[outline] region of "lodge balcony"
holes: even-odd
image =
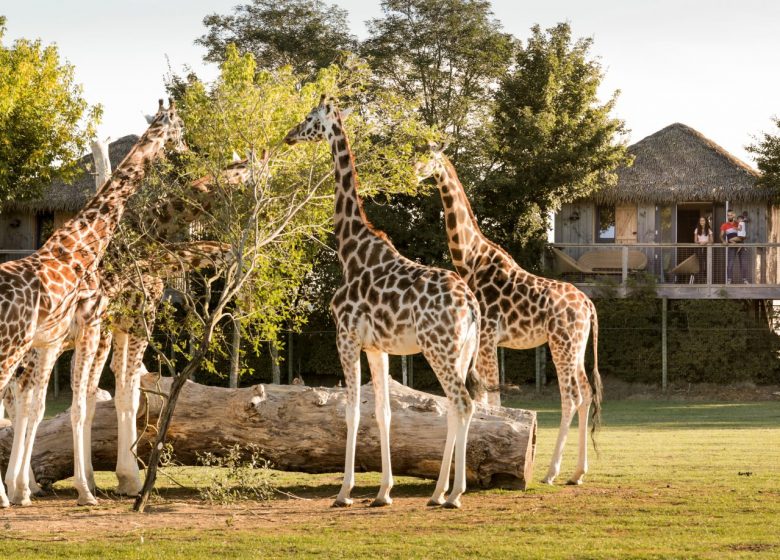
[[[652,286],[658,298],[679,299],[758,299],[763,300],[780,299],[780,271],[777,264],[780,259],[780,243],[746,243],[727,246],[721,243],[702,245],[678,243],[585,244],[563,243],[551,243],[545,254],[544,268],[553,275],[573,283],[591,297],[602,297],[609,294],[624,298],[639,286]]]

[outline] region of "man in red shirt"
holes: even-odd
[[[733,267],[735,259],[739,261],[741,277],[743,282],[748,284],[746,262],[744,251],[740,245],[745,239],[739,236],[739,225],[733,211],[727,212],[727,221],[720,227],[720,236],[721,242],[728,245],[727,254],[727,266],[726,283],[731,285],[733,277]]]

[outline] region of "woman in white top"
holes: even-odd
[[[713,232],[706,217],[701,216],[699,222],[694,232],[694,243],[704,245],[713,243]]]
[[[700,217],[699,222],[694,232],[694,243],[702,246],[713,243],[713,233],[709,223],[708,219],[702,216]],[[702,247],[696,249],[696,253],[699,263],[700,271],[697,275],[697,282],[701,279],[706,277],[706,263],[707,265],[706,250]]]

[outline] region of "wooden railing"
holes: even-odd
[[[34,253],[34,250],[12,250],[0,249],[0,263],[14,260],[19,259]]]
[[[660,243],[613,244],[577,244],[553,243],[557,251],[549,250],[545,256],[545,269],[591,291],[601,283],[615,284],[624,293],[632,278],[650,280],[656,285],[659,295],[671,297],[712,298],[722,297],[737,298],[780,298],[780,243],[748,243],[727,245],[720,243],[707,245]],[[647,259],[638,258],[642,253]]]

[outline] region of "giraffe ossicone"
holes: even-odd
[[[587,429],[590,406],[594,405],[593,414],[594,430],[599,423],[602,393],[597,356],[598,322],[595,306],[587,296],[571,284],[534,275],[521,268],[507,252],[482,234],[454,167],[439,146],[431,146],[430,156],[416,165],[415,171],[420,181],[432,176],[435,180],[443,203],[445,224],[452,261],[458,273],[467,283],[479,301],[481,310],[480,345],[477,360],[478,373],[488,384],[488,400],[491,405],[500,405],[499,371],[496,348],[529,349],[548,343],[556,368],[562,406],[561,424],[550,467],[543,482],[551,484],[559,473],[563,450],[575,409],[579,418],[579,451],[576,469],[568,482],[580,485],[587,470]],[[593,348],[594,362],[591,387],[585,368],[585,354],[591,327],[593,331]]]
[[[373,228],[366,218],[357,189],[358,183],[353,157],[340,112],[334,99],[323,94],[319,104],[284,138],[287,143],[328,141],[334,162],[335,192],[334,228],[344,280],[333,297],[331,308],[336,326],[338,350],[345,376],[347,433],[344,480],[334,506],[346,506],[352,503],[350,496],[354,483],[355,448],[360,409],[360,351],[366,352],[375,394],[375,412],[379,430],[382,461],[382,477],[379,492],[372,505],[378,506],[391,504],[390,491],[393,484],[390,455],[390,419],[388,354],[405,355],[422,352],[436,374],[448,399],[448,430],[439,478],[429,504],[459,508],[466,485],[466,443],[474,406],[471,394],[480,383],[472,364],[479,342],[479,305],[464,281],[453,272],[421,265],[401,256],[383,233]],[[445,501],[454,453],[455,467],[452,489]]]

